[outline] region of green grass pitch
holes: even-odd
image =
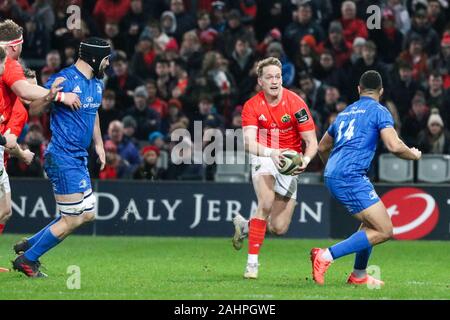
[[[242,300],[284,299],[450,299],[450,264],[449,243],[444,241],[393,241],[375,248],[369,264],[379,266],[382,278],[387,285],[379,290],[350,286],[344,283],[352,268],[353,256],[344,257],[335,262],[328,271],[324,288],[314,285],[310,275],[309,249],[314,246],[327,246],[335,242],[328,240],[295,240],[279,238],[267,238],[261,252],[259,276],[258,280],[244,280],[242,276],[246,261],[246,245],[239,253],[232,248],[230,239],[218,238],[113,237],[72,236],[41,259],[50,278],[42,279],[30,279],[16,272],[0,273],[0,299],[164,299],[187,300],[223,299]],[[14,257],[11,246],[21,235],[2,235],[0,239],[0,266],[10,266],[10,260]],[[70,264],[80,267],[80,289],[67,289],[67,280],[71,275],[66,272]]]

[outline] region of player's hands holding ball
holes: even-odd
[[[306,168],[309,163],[309,159],[301,154],[293,150],[285,149],[280,151],[280,163],[277,167],[280,173],[287,175],[291,175],[293,176],[298,175],[305,171]]]
[[[273,149],[270,154],[270,156],[271,158],[278,170],[280,170],[283,163],[284,157],[282,154],[285,150],[286,151],[290,149]]]

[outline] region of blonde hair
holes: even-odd
[[[274,57],[269,57],[267,58],[262,60],[258,62],[256,71],[257,71],[258,78],[259,77],[261,77],[263,73],[263,68],[271,65],[279,67],[281,69],[282,69],[282,65],[279,59],[278,59]]]

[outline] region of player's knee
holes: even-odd
[[[272,208],[273,204],[275,199],[274,196],[268,196],[263,199],[260,200],[259,205],[260,209],[265,213],[269,213]]]
[[[393,236],[393,228],[391,227],[385,227],[379,230],[378,229],[377,243],[381,243],[390,240]]]
[[[280,236],[281,236],[287,233],[289,226],[285,225],[280,225],[281,224],[277,225],[270,225],[270,231],[273,235]]]
[[[73,216],[65,215],[64,217],[63,215],[61,221],[65,224],[64,229],[68,234],[72,233],[75,230],[80,226],[83,224],[83,218],[80,216]]]
[[[392,226],[385,229],[387,230],[384,230],[383,235],[384,239],[382,240],[386,241],[389,240],[393,238],[393,228]]]
[[[86,212],[83,214],[84,222],[86,223],[93,222],[95,219],[95,212],[91,211],[90,212]]]
[[[11,208],[2,208],[0,211],[0,221],[7,222],[5,221],[9,220],[12,215],[12,211]]]

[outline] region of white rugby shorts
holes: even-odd
[[[11,192],[9,177],[4,166],[4,147],[0,145],[0,198],[1,198],[6,194]]]
[[[294,199],[298,198],[297,197],[297,190],[298,178],[297,176],[285,175],[281,174],[276,167],[274,161],[269,157],[263,157],[257,156],[250,154],[251,167],[252,173],[252,178],[253,178],[259,175],[272,175],[275,179],[274,192],[282,196]]]

